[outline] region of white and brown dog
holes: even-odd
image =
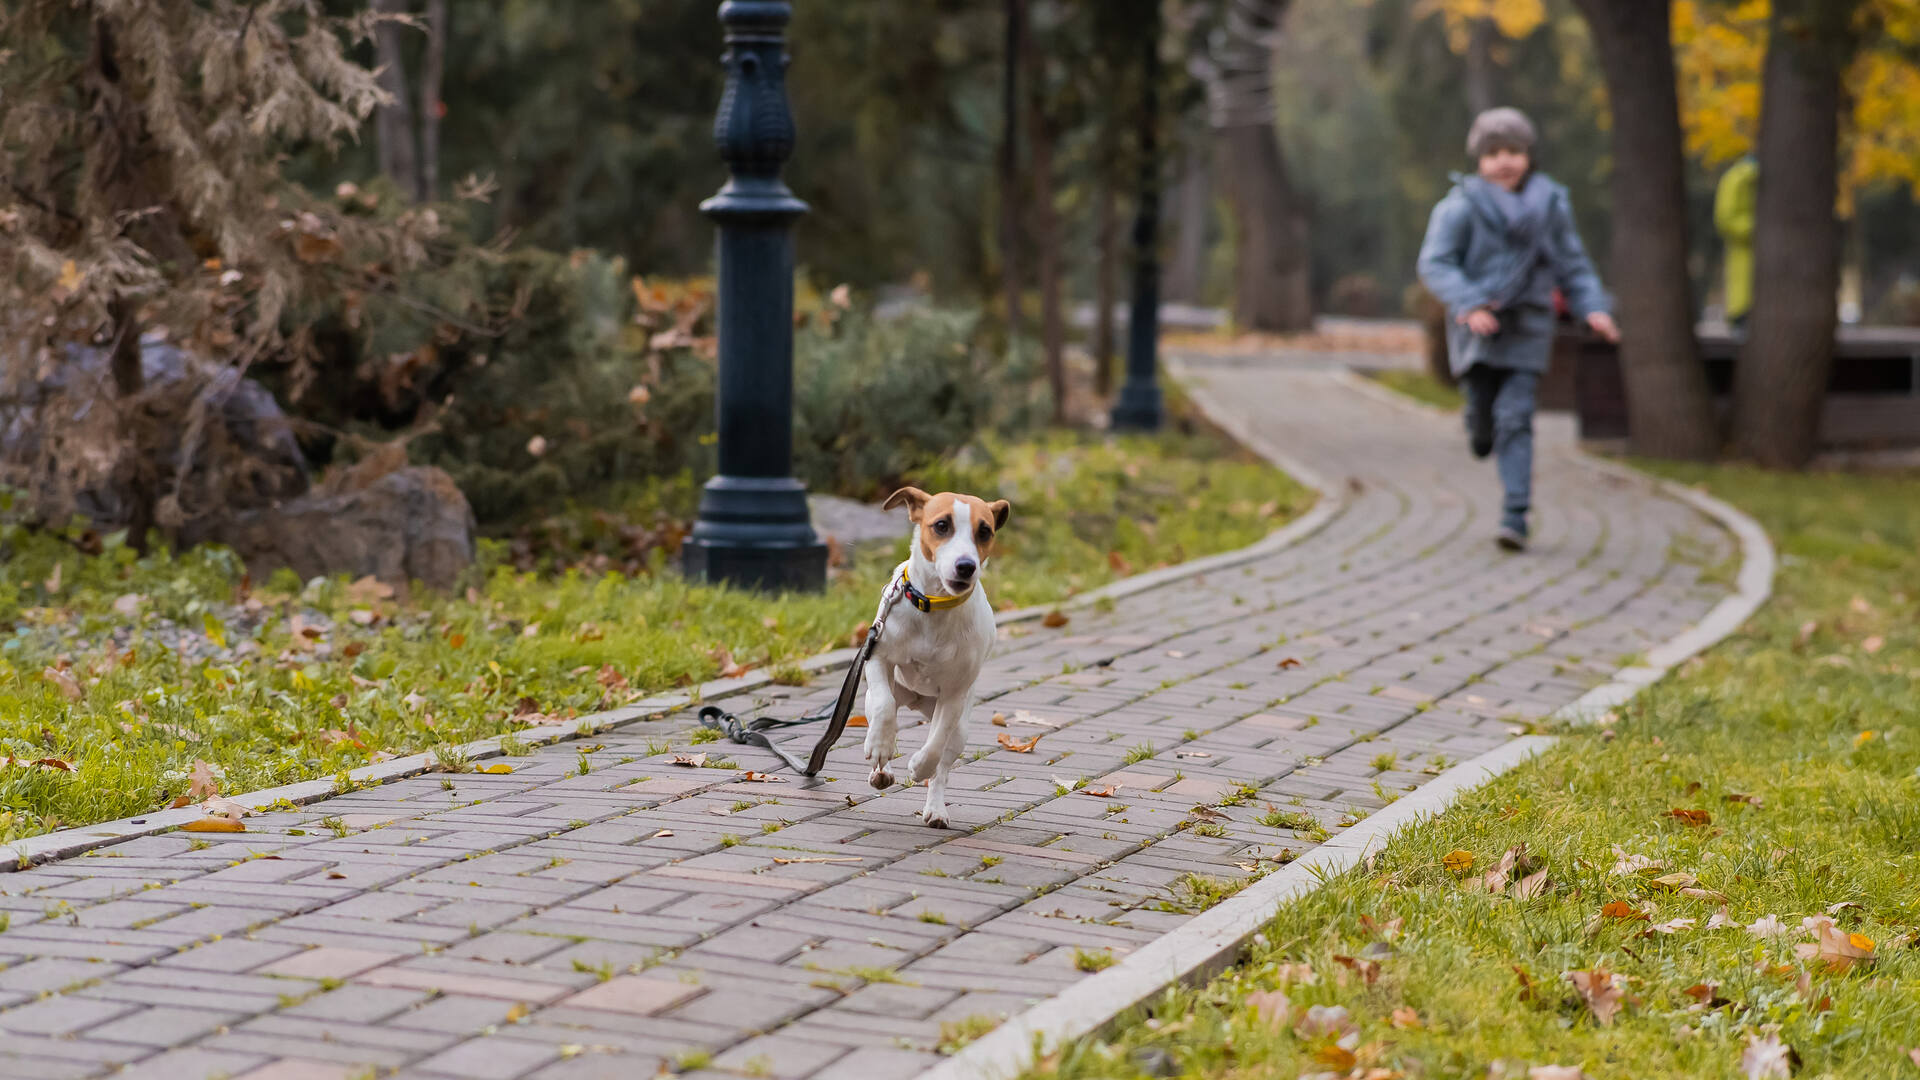
[[[931,780],[922,818],[930,827],[945,828],[949,819],[944,797],[950,768],[966,749],[963,725],[972,704],[974,686],[997,635],[994,615],[980,579],[997,534],[1010,515],[1010,503],[954,493],[930,494],[911,486],[892,493],[883,507],[906,505],[915,530],[910,556],[894,573],[905,591],[890,614],[882,605],[886,628],[865,667],[867,730],[864,746],[872,786],[881,790],[895,782],[887,766],[896,752],[897,712],[902,705],[920,712],[931,721],[927,742],[907,763],[913,782]]]

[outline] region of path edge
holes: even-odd
[[[1318,533],[1347,507],[1346,493],[1312,471],[1245,439],[1231,426],[1222,429],[1319,496],[1308,511],[1248,546],[1129,576],[1055,604],[1038,605],[995,614],[999,627],[1039,621],[1056,612],[1076,611],[1269,557]],[[504,756],[503,738],[529,748],[590,737],[700,704],[743,696],[777,685],[767,671],[710,681],[688,691],[655,695],[613,710],[589,714],[563,724],[538,727],[475,740],[448,749],[445,756],[471,762]],[[197,805],[49,832],[0,845],[0,874],[68,858],[127,840],[164,833],[207,815]],[[352,769],[348,774],[351,787],[342,787],[334,778],[320,778],[231,796],[229,800],[257,810],[314,803],[339,794],[427,774],[440,767],[443,751],[436,749]],[[843,647],[798,662],[810,676],[844,671],[859,651]]]
[[[919,1080],[1013,1080],[1045,1055],[1079,1038],[1094,1034],[1175,983],[1200,981],[1233,964],[1253,937],[1270,924],[1282,904],[1316,890],[1334,876],[1351,869],[1401,831],[1446,811],[1459,797],[1503,775],[1556,744],[1556,736],[1520,736],[1441,775],[1229,899],[1133,952],[1109,969],[1086,978],[1016,1016],[946,1060],[919,1074]],[[1550,720],[1589,724],[1665,676],[1670,670],[1735,632],[1770,597],[1777,559],[1771,540],[1751,516],[1706,493],[1608,461],[1575,447],[1574,458],[1603,475],[1647,486],[1689,505],[1730,532],[1741,546],[1742,566],[1733,591],[1693,626],[1648,652],[1644,663],[1619,669],[1611,680],[1551,714]],[[1431,417],[1450,417],[1451,412],[1412,401],[1343,367],[1324,374],[1368,396]],[[1210,400],[1189,383],[1188,392],[1205,411]]]

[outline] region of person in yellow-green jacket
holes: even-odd
[[[1758,163],[1752,155],[1746,155],[1730,167],[1719,182],[1716,192],[1714,212],[1715,225],[1725,247],[1725,308],[1727,321],[1736,330],[1743,330],[1751,307],[1754,269],[1753,246],[1758,176]]]

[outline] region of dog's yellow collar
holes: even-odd
[[[930,596],[919,591],[912,583],[907,569],[903,567],[901,579],[905,596],[909,603],[922,612],[931,612],[955,607],[965,602],[971,596],[971,590],[960,595],[942,596]]]

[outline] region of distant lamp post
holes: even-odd
[[[811,524],[804,484],[792,477],[793,321],[793,222],[809,208],[792,194],[779,175],[796,139],[786,93],[784,31],[792,12],[786,0],[727,0],[718,7],[725,34],[726,84],[713,129],[720,154],[730,169],[730,180],[700,207],[717,224],[718,472],[704,487],[697,521],[683,551],[689,577],[769,589],[820,589],[825,583],[826,549]]]
[[[1160,70],[1160,15],[1158,2],[1143,3],[1148,14],[1142,29],[1144,42],[1142,103],[1137,116],[1141,158],[1136,219],[1134,225],[1134,282],[1128,326],[1126,378],[1110,416],[1113,429],[1155,431],[1162,425],[1162,395],[1157,380],[1157,361],[1159,272],[1157,246],[1159,207],[1159,164],[1157,151],[1158,97]]]

